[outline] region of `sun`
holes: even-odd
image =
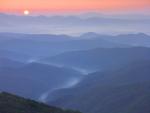
[[[24,12],[24,16],[25,14],[26,16],[30,14],[31,13],[27,10],[24,10],[23,14]]]

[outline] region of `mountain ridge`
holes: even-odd
[[[60,90],[53,93],[54,99],[55,100],[49,101],[49,104],[52,104],[58,106],[81,110],[82,112],[89,113],[94,113],[92,112],[99,113],[139,113],[143,112],[145,113],[149,113],[150,110],[148,106],[150,104],[149,97],[150,92],[149,90],[150,86],[149,81],[150,83],[150,75],[149,77],[150,69],[150,60],[145,60],[143,61],[137,62],[118,70],[104,73],[99,72],[91,74],[91,76],[89,73],[89,79],[87,76],[87,79],[83,79],[80,83],[76,88]],[[62,103],[65,99],[65,103],[62,104]],[[74,93],[77,92],[79,93]]]
[[[36,102],[36,101],[31,100],[27,99],[11,94],[10,94],[6,92],[0,92],[0,113],[81,113],[81,112],[69,110],[65,110],[60,108],[49,106],[45,104]]]

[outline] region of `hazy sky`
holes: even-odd
[[[93,11],[106,12],[119,12],[140,11],[148,11],[150,8],[150,0],[0,0],[0,12],[17,12],[21,13],[24,10],[31,10],[29,11],[35,13],[58,12],[89,12]]]

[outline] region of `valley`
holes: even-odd
[[[118,40],[113,36],[102,36],[97,34],[89,33],[85,34],[81,36],[82,38],[75,39],[67,38],[70,36],[64,35],[47,35],[9,34],[11,33],[6,34],[0,33],[1,38],[0,39],[0,91],[3,91],[18,95],[27,98],[33,99],[39,102],[45,103],[50,105],[68,109],[78,110],[84,113],[121,113],[140,113],[140,111],[144,111],[148,113],[149,109],[145,105],[149,104],[148,100],[149,90],[148,92],[149,84],[150,49],[147,45],[143,46],[144,42],[140,41],[135,44],[130,42],[134,37],[139,37],[138,40],[150,40],[150,36],[143,34],[137,34],[121,35],[123,42]],[[86,38],[88,34],[90,36],[94,38]],[[124,42],[124,38],[129,41]],[[140,109],[135,110],[136,106]],[[55,48],[54,50],[51,48]]]

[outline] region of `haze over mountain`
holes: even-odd
[[[0,33],[0,57],[9,58],[13,60],[18,60],[22,62],[26,61],[27,62],[31,62],[36,61],[42,58],[56,55],[64,52],[80,50],[85,50],[97,48],[112,48],[123,47],[140,46],[149,47],[150,43],[150,36],[142,33],[136,34],[118,35],[114,36],[108,35],[101,35],[96,33],[90,32],[77,37],[73,37],[68,35],[58,35],[38,34],[28,34],[8,33]]]
[[[79,36],[59,35],[37,34],[29,34],[7,33],[0,33],[0,91],[5,91],[52,105],[80,110],[84,113],[121,113],[140,113],[144,111],[148,113],[149,109],[149,99],[149,72],[150,50],[149,46],[150,40],[150,36],[143,33],[133,34],[111,35],[103,35],[92,32],[88,32]]]
[[[129,48],[131,47],[127,48],[100,48],[88,50],[80,51],[66,52],[62,54],[47,58],[42,60],[42,61],[50,64],[54,64],[63,66],[70,67],[81,70],[89,72],[92,72],[97,70],[100,71],[114,69],[118,68],[121,66],[129,63],[132,62],[145,59],[150,59],[149,57],[150,53],[150,48],[138,47]]]
[[[145,61],[141,61],[133,62],[117,70],[110,71],[104,72],[98,72],[90,74],[84,79],[75,87],[74,88],[58,90],[49,96],[50,100],[49,104],[55,105],[68,108],[76,109],[80,110],[85,113],[94,113],[92,112],[99,113],[142,113],[140,112],[149,113],[150,111],[149,107],[150,102],[149,98],[150,92],[149,90],[150,86],[149,81],[150,83],[150,75],[149,77],[150,69],[150,60],[147,61],[143,60]]]
[[[2,0],[0,3],[0,113],[81,113],[77,111],[84,113],[150,113],[150,40],[150,0]]]
[[[137,33],[139,34],[133,34],[119,35],[115,37],[111,38],[111,37],[107,39],[110,41],[112,41],[116,43],[129,44],[127,45],[137,46],[150,47],[150,36],[146,34],[142,33]]]
[[[43,57],[53,56],[54,55],[62,53],[66,51],[81,50],[92,49],[90,48],[104,47],[108,48],[113,47],[123,47],[128,45],[120,44],[108,41],[104,39],[98,38],[100,39],[91,39],[78,37],[74,37],[66,35],[58,35],[32,34],[26,34],[8,33],[0,33],[0,48],[5,52],[6,50],[12,52],[23,54],[24,58],[26,55],[31,57],[25,60],[28,60],[30,63],[30,61],[39,59]],[[11,55],[8,55],[8,57],[11,57]]]
[[[25,97],[37,99],[44,93],[50,91],[51,91],[56,88],[66,87],[71,85],[73,84],[69,81],[78,81],[82,75],[78,72],[72,69],[66,68],[61,68],[44,64],[34,63],[30,63],[32,64],[27,64],[21,67],[17,68],[4,68],[1,70],[0,71],[0,91],[5,91],[20,95]]]
[[[86,33],[80,36],[80,38],[93,38],[100,39],[98,38],[104,39],[111,42],[122,44],[133,46],[137,46],[150,47],[150,35],[144,34],[144,33],[128,34],[112,35],[104,35],[92,32],[88,32],[90,33]]]
[[[45,16],[22,16],[12,15],[0,14],[0,26],[1,24],[0,30],[1,32],[5,32],[24,33],[32,33],[49,34],[63,34],[78,35],[85,32],[92,32],[112,34],[129,33],[134,33],[141,32],[150,34],[149,30],[148,32],[149,26],[149,18],[145,18],[145,16],[138,16],[138,18],[120,18],[120,16],[116,16],[115,18],[112,16],[102,16],[96,17],[94,16],[86,18],[82,18],[78,16],[52,16],[49,17]]]

